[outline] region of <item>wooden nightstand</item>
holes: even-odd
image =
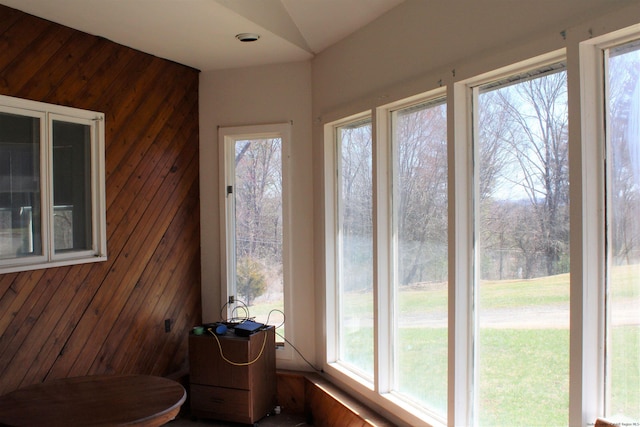
[[[252,424],[272,412],[276,404],[275,334],[275,327],[269,326],[247,337],[236,336],[231,330],[224,335],[215,336],[206,331],[204,335],[195,335],[191,333],[189,338],[190,387],[191,412],[193,416],[248,424]]]

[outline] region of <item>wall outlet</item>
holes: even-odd
[[[164,324],[164,328],[167,333],[171,331],[171,319],[165,319]]]

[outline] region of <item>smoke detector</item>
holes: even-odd
[[[239,41],[244,42],[253,42],[257,41],[260,37],[260,35],[259,34],[251,33],[240,33],[235,36]]]

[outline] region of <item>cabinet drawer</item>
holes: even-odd
[[[210,418],[249,424],[254,422],[251,417],[250,391],[217,387],[206,386],[195,384],[191,384],[191,411],[193,416],[197,417]]]

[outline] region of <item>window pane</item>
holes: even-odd
[[[42,254],[40,172],[40,119],[4,113],[0,113],[0,259],[9,259]]]
[[[58,121],[53,120],[53,161],[54,213],[54,247],[56,253],[92,249],[91,173],[91,128],[87,125]]]
[[[250,308],[250,315],[260,322],[279,326],[277,333],[284,336],[283,315],[284,308],[283,265],[282,156],[282,138],[241,140],[235,142],[235,204],[236,290],[240,300]],[[240,318],[247,313],[239,312],[237,314]],[[276,340],[282,341],[281,337],[277,335]]]
[[[609,133],[607,137],[610,163],[608,188],[609,206],[607,222],[610,230],[608,248],[610,257],[607,289],[608,301],[607,309],[606,386],[607,416],[619,418],[622,422],[640,422],[640,48],[637,42],[612,50],[608,66],[609,73],[608,84]]]
[[[567,425],[569,389],[569,201],[566,74],[563,70],[535,76],[510,79],[504,83],[480,88],[478,98],[478,121],[476,131],[477,197],[478,281],[476,289],[476,417],[482,426],[545,425]]]
[[[448,214],[447,197],[447,147],[446,104],[441,101],[399,111],[393,114],[394,180],[394,222],[397,241],[394,253],[397,269],[395,276],[395,347],[394,362],[396,374],[395,389],[411,400],[445,418],[447,410],[447,276],[447,218]]]
[[[339,335],[338,344],[340,361],[348,365],[362,376],[371,380],[373,376],[373,272],[372,167],[372,147],[371,120],[338,128],[339,194],[338,202],[339,216],[338,230],[339,246],[338,252],[339,288]]]

